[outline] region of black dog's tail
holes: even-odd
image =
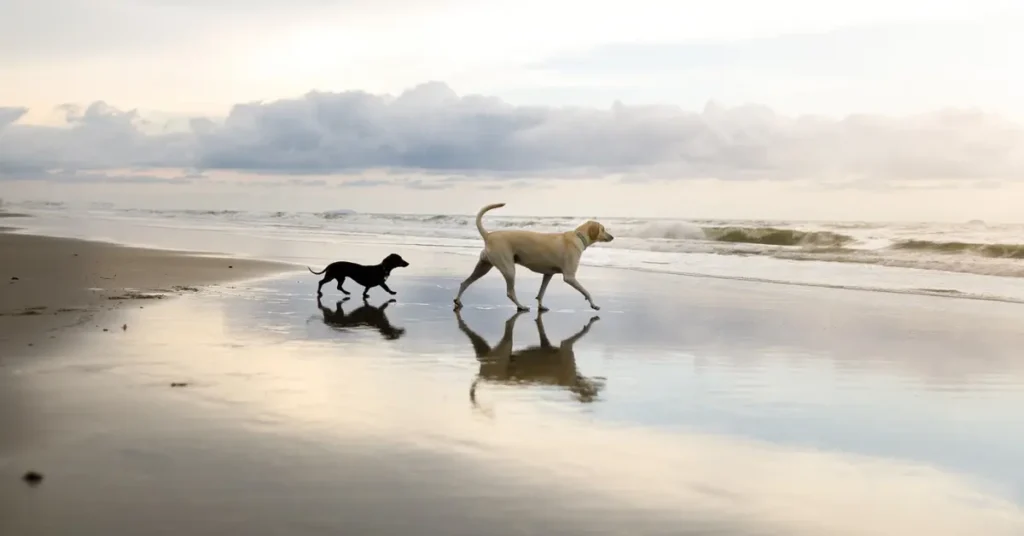
[[[327,268],[325,267],[322,271],[318,272],[314,272],[312,269],[307,266],[307,268],[311,273],[315,275],[319,275],[323,274],[326,270]]]

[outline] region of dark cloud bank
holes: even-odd
[[[770,179],[802,179],[856,181],[975,179],[1013,180],[1024,176],[1024,131],[1021,126],[981,112],[952,110],[905,117],[851,115],[844,118],[784,117],[761,105],[727,108],[710,104],[697,113],[667,106],[613,106],[606,109],[519,107],[488,96],[459,96],[445,85],[437,82],[420,85],[392,98],[359,92],[310,93],[300,98],[236,105],[225,119],[194,118],[184,130],[150,124],[133,111],[123,111],[99,101],[86,107],[62,106],[68,128],[26,125],[18,122],[28,110],[0,106],[0,176],[30,178],[52,170],[179,168],[199,170],[232,170],[276,174],[347,173],[377,168],[500,176],[575,176],[614,172],[636,172],[669,178]]]

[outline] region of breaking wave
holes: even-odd
[[[628,250],[632,256],[666,256],[681,265],[704,262],[715,263],[750,256],[749,266],[761,266],[755,257],[792,261],[812,261],[837,264],[865,264],[883,268],[912,268],[937,272],[955,272],[979,275],[1024,278],[1024,243],[1018,243],[1024,232],[1023,224],[963,223],[801,222],[741,220],[697,220],[597,217],[617,238],[601,249]],[[321,212],[115,208],[109,203],[94,203],[88,211],[114,218],[168,219],[175,226],[208,229],[233,228],[265,228],[277,233],[295,232],[309,238],[338,235],[381,236],[393,240],[413,239],[428,244],[446,244],[469,249],[477,248],[480,240],[470,214],[373,214],[343,208]],[[526,229],[541,232],[565,232],[589,218],[520,216],[492,213],[484,220],[487,229]],[[34,212],[72,213],[77,210],[62,203],[31,201],[11,205]]]
[[[345,218],[355,214],[354,211],[349,210],[345,209],[338,209],[340,210],[335,210],[323,212],[318,214],[319,217],[330,220],[333,219]],[[280,212],[275,214],[281,214]]]
[[[633,232],[626,232],[621,235],[639,238],[670,240],[704,240],[718,242],[752,244],[771,246],[793,246],[838,248],[856,241],[853,237],[829,231],[807,231],[792,229],[769,227],[716,226],[702,227],[694,224],[682,222],[658,222],[645,225]]]
[[[702,230],[709,240],[721,242],[742,243],[782,246],[828,247],[841,247],[855,241],[854,237],[827,231],[805,231],[768,227],[709,227]]]
[[[1024,259],[1024,245],[1018,244],[1001,244],[957,242],[946,242],[919,240],[904,240],[891,245],[892,249],[903,250],[924,251],[943,254],[969,254],[993,258],[1018,259]]]
[[[683,222],[656,222],[644,225],[632,234],[626,233],[626,235],[641,238],[646,238],[672,240],[697,240],[706,239],[707,237],[704,229],[696,225]]]

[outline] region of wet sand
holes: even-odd
[[[0,328],[0,360],[35,352],[34,347],[46,345],[72,332],[74,327],[114,328],[103,320],[105,314],[126,307],[139,307],[172,295],[195,291],[202,286],[261,276],[292,269],[289,265],[246,259],[189,255],[180,252],[124,247],[107,243],[12,233],[12,229],[0,229]]]
[[[403,254],[413,265],[389,279],[396,300],[375,289],[365,305],[350,281],[351,300],[330,289],[320,304],[315,298],[316,277],[304,272],[217,286],[118,312],[129,330],[80,329],[63,348],[0,361],[0,535],[211,534],[462,534],[785,535],[1018,535],[1024,528],[1019,388],[1024,382],[1019,306],[741,283],[589,269],[579,276],[603,309],[591,312],[574,290],[555,280],[548,290],[550,313],[514,314],[498,276],[484,278],[466,294],[459,315],[449,307],[468,258],[413,250]],[[137,288],[199,283],[182,279],[125,284]],[[539,278],[522,275],[520,297],[533,296]],[[46,478],[34,488],[19,480],[31,468]],[[358,255],[381,258],[391,247],[363,247]]]

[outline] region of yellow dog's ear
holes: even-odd
[[[596,242],[600,236],[601,232],[601,225],[594,221],[588,221],[586,225],[587,225],[587,231],[586,233],[589,240],[592,243]]]

